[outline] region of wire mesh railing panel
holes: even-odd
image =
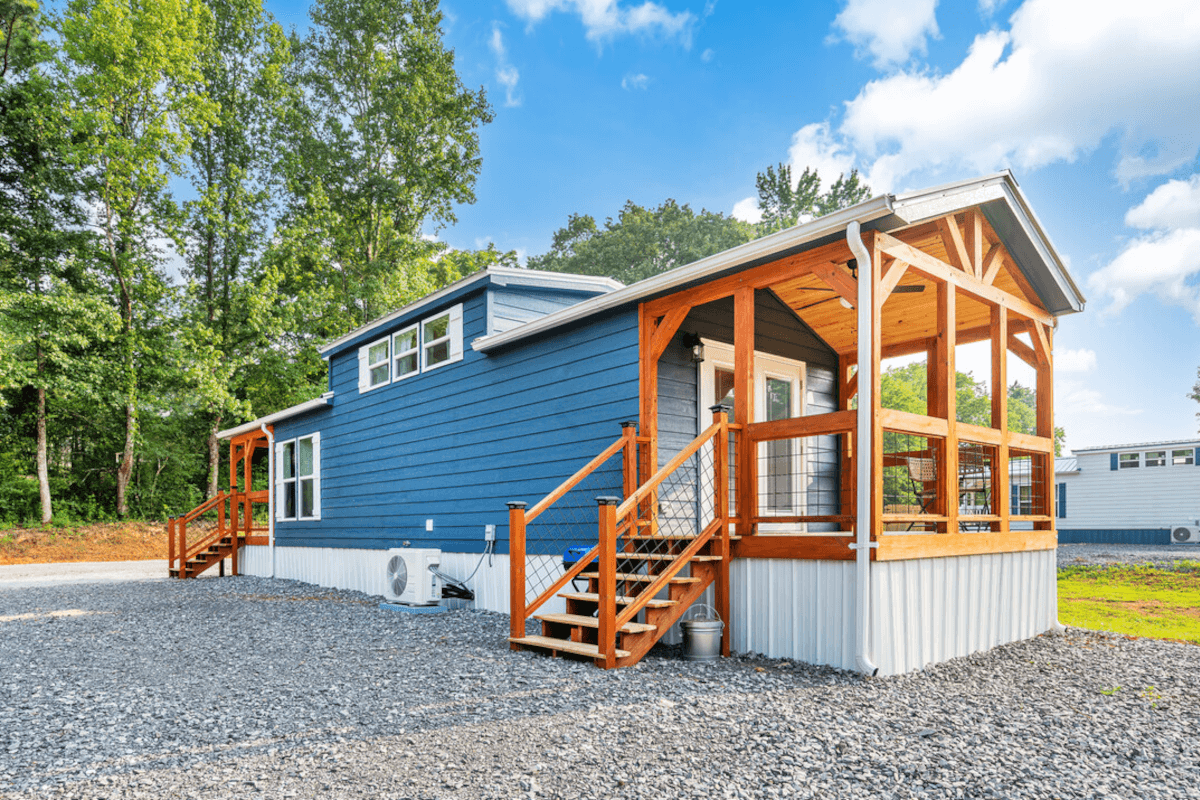
[[[1049,515],[1047,485],[1047,467],[1049,459],[1047,454],[1010,450],[1009,456],[1010,514],[1014,516]]]
[[[623,452],[619,450],[528,524],[526,528],[526,602],[530,603],[554,585],[574,561],[596,546],[598,539],[597,497],[608,496],[624,499]]]
[[[841,530],[840,522],[823,519],[811,520],[805,518],[839,516],[849,507],[852,495],[851,486],[843,486],[842,463],[845,434],[782,439],[757,443],[757,520],[760,530],[769,531],[778,526],[805,532],[825,532]]]
[[[993,490],[993,481],[996,467],[997,449],[994,445],[960,441],[958,447],[959,529],[965,531],[982,531],[991,529],[991,522],[984,520],[970,520],[969,517],[984,517],[996,514]]]
[[[883,431],[883,514],[904,518],[899,520],[885,520],[884,529],[892,531],[936,531],[937,527],[935,520],[924,521],[921,516],[939,516],[944,509],[940,477],[944,441],[938,438],[893,431]]]

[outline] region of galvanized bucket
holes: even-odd
[[[692,608],[705,608],[712,612],[712,617],[684,619],[679,622],[683,635],[684,659],[698,661],[714,660],[720,657],[720,648],[724,623],[711,605],[700,604]]]

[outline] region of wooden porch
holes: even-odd
[[[640,421],[555,492],[527,510],[518,503],[510,509],[512,646],[584,656],[607,668],[635,663],[711,584],[719,617],[729,621],[729,564],[735,558],[853,560],[860,524],[867,528],[870,560],[884,561],[1054,549],[1057,542],[1053,514],[1052,341],[1055,322],[978,206],[895,231],[864,231],[860,239],[871,264],[864,270],[847,240],[830,242],[642,303],[639,312]],[[699,308],[732,298],[732,409],[713,408],[712,424],[681,452],[660,454],[659,373],[662,356]],[[768,420],[755,418],[756,292],[772,294],[837,354],[836,411]],[[592,475],[619,460],[623,497],[599,499],[596,510],[597,545],[555,581],[534,591],[525,571],[527,527]],[[828,474],[803,473],[797,480],[835,485],[823,502],[771,508],[764,470],[773,452],[808,453],[823,451]],[[956,346],[990,342],[991,419],[987,427],[957,421]],[[881,402],[881,366],[887,358],[924,353],[928,371],[926,414],[888,409]],[[1009,353],[1036,373],[1036,432],[1030,435],[1009,429],[1007,393]],[[526,636],[526,620],[555,596],[566,601],[566,615],[542,614],[542,636]],[[676,508],[683,485],[693,486],[686,523]],[[858,445],[861,418],[871,424],[868,452]],[[562,593],[567,584],[583,579],[589,582],[588,592]],[[859,387],[869,387],[869,409],[858,409]],[[861,353],[859,327],[871,333]],[[729,654],[729,624],[721,649]]]

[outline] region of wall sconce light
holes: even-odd
[[[685,346],[689,348],[693,363],[700,363],[705,360],[704,347],[700,338],[697,334],[691,333],[684,335],[683,342]]]

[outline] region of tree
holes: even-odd
[[[248,417],[249,409],[236,383],[243,370],[268,343],[257,320],[250,317],[256,284],[250,280],[266,242],[271,208],[271,185],[278,156],[274,144],[277,131],[278,109],[288,92],[283,72],[291,60],[291,50],[281,28],[263,11],[261,0],[208,0],[213,22],[200,58],[201,87],[216,107],[215,125],[198,118],[192,131],[191,178],[199,198],[186,204],[184,289],[182,309],[184,317],[180,340],[186,351],[181,367],[208,420],[207,445],[208,469],[206,497],[217,493],[220,461],[218,433],[230,413]]]
[[[169,176],[180,172],[196,131],[213,122],[214,106],[197,87],[204,85],[199,63],[209,12],[198,0],[71,0],[61,26],[71,117],[79,142],[73,153],[74,164],[93,179],[90,197],[94,224],[104,241],[106,283],[120,317],[119,346],[120,379],[116,388],[124,414],[124,439],[116,481],[116,511],[121,517],[129,513],[126,493],[134,466],[134,451],[138,425],[142,373],[154,351],[148,340],[163,333],[161,314],[168,295],[160,242],[177,234],[177,212],[166,190]]]
[[[1200,369],[1198,369],[1197,377],[1197,381],[1188,397],[1200,403]],[[1200,412],[1198,412],[1196,417],[1200,418]]]
[[[687,205],[668,199],[657,208],[646,209],[628,200],[616,219],[608,218],[601,230],[591,215],[570,215],[567,226],[556,231],[550,252],[528,259],[529,268],[611,277],[628,284],[741,244],[753,238],[753,226],[722,214],[702,210],[697,214]]]
[[[419,238],[423,225],[454,221],[453,204],[474,202],[473,183],[481,165],[477,129],[493,118],[483,92],[465,89],[455,72],[453,52],[443,46],[436,0],[318,0],[312,7],[313,31],[298,47],[299,57],[292,77],[303,93],[289,116],[292,137],[283,168],[293,200],[279,228],[272,254],[283,288],[303,303],[329,305],[317,315],[326,323],[317,335],[338,335],[373,318],[424,280],[411,266],[431,249]],[[309,253],[309,236],[320,256]]]
[[[870,197],[870,188],[861,182],[857,170],[852,170],[848,177],[843,174],[822,195],[820,177],[814,169],[806,167],[797,180],[793,182],[791,166],[781,163],[776,167],[768,167],[766,171],[757,175],[756,186],[759,198],[758,204],[763,216],[759,226],[759,235],[766,235],[856,204]]]

